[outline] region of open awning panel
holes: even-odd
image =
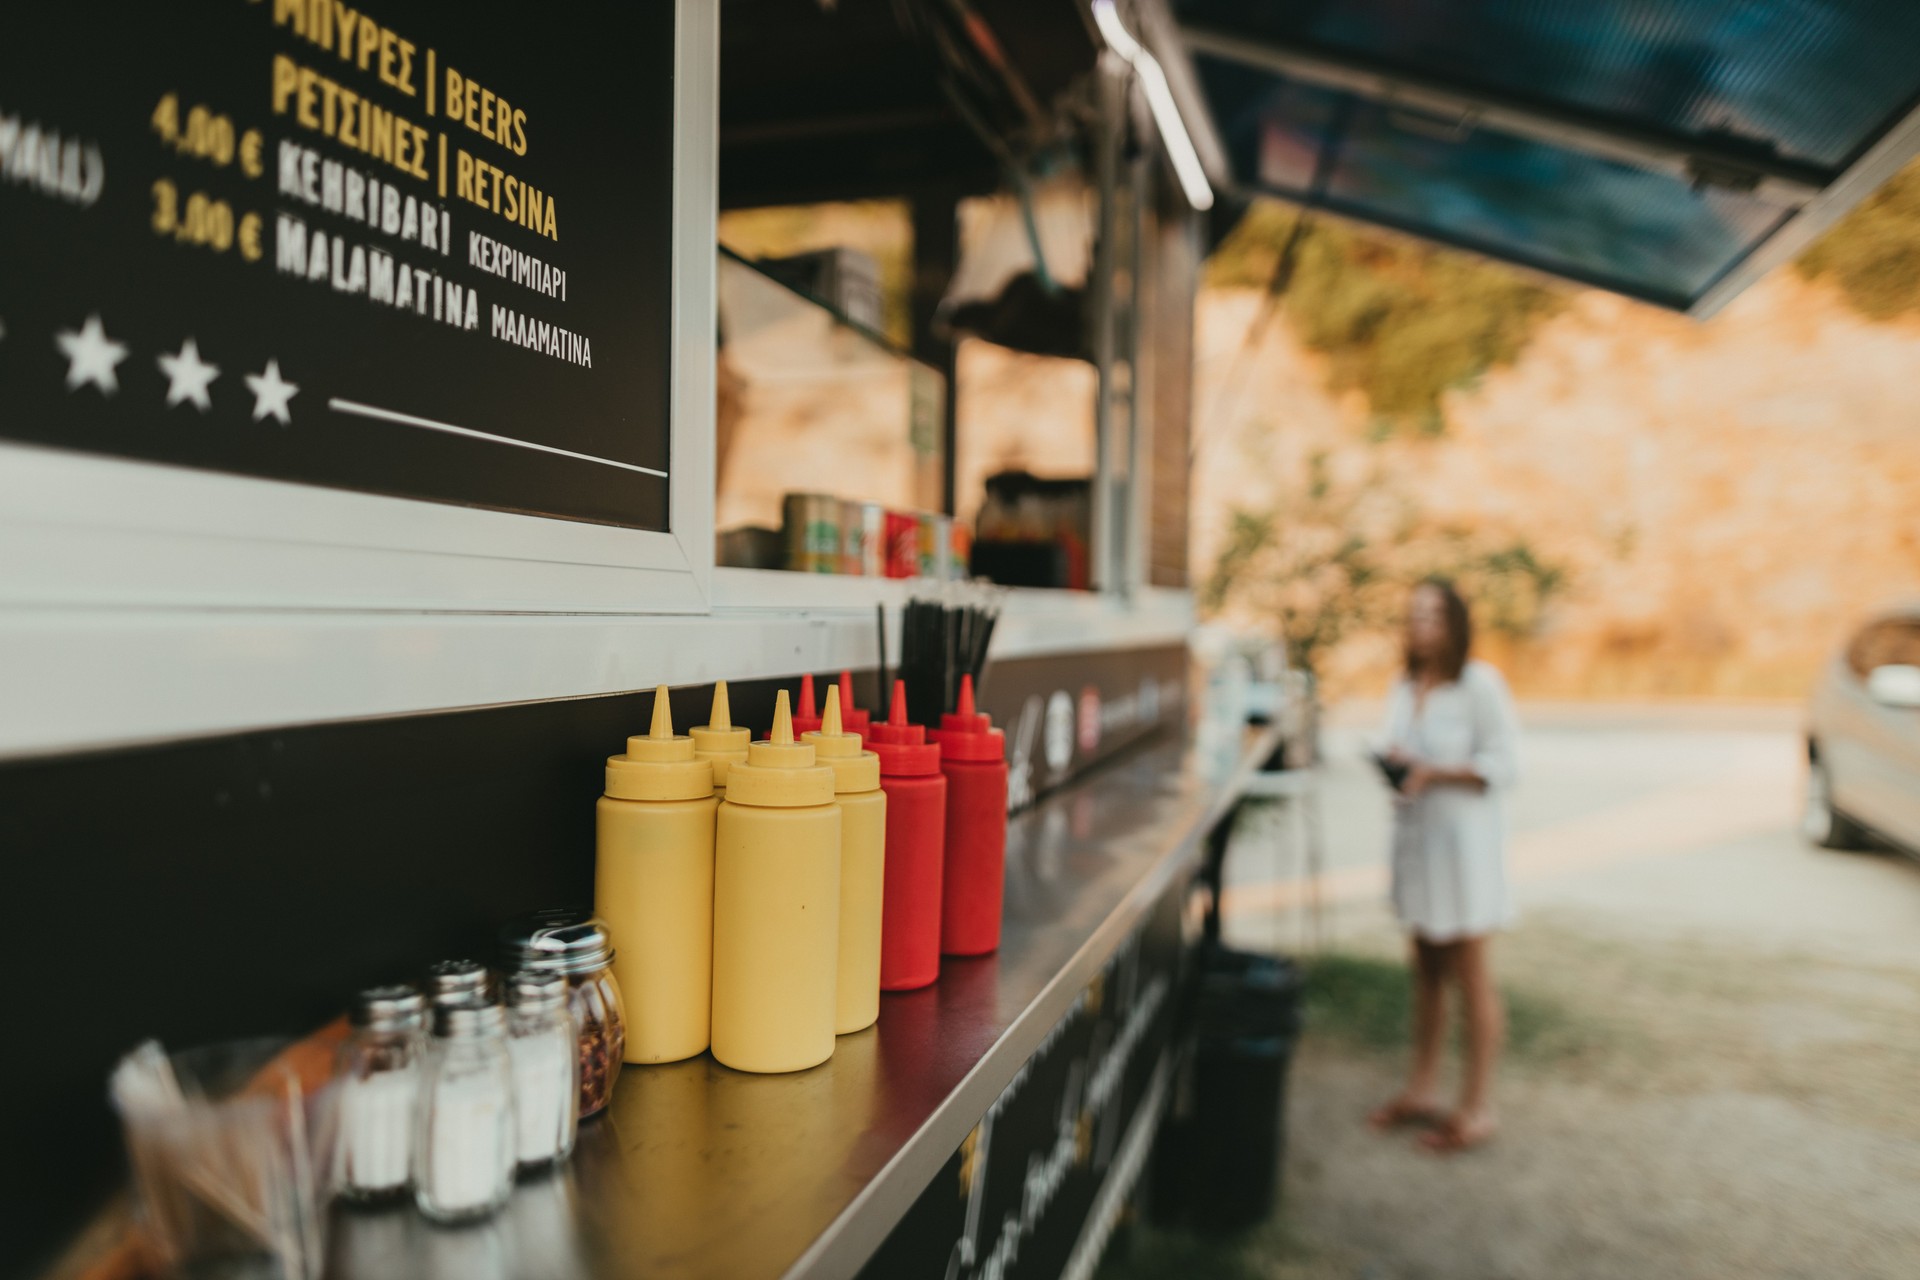
[[[1203,57],[1199,68],[1237,176],[1250,187],[1296,200],[1306,200],[1324,147],[1330,163],[1320,204],[1330,210],[1478,251],[1566,277],[1686,310],[1726,269],[1778,229],[1793,212],[1750,195],[1692,188],[1684,178],[1485,128],[1464,130],[1426,117]]]
[[[1789,257],[1920,150],[1920,5],[1907,0],[1814,0],[1769,5],[1739,0],[1175,0],[1182,33],[1238,184],[1678,309],[1710,313],[1771,266]]]

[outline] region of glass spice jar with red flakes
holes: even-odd
[[[624,1056],[624,1008],[612,968],[613,950],[607,927],[586,908],[557,908],[525,916],[506,925],[499,934],[505,968],[543,970],[563,974],[569,982],[569,1007],[579,1052],[580,1120],[585,1120],[603,1110],[611,1096]]]

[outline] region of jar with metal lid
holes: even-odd
[[[451,1000],[478,999],[484,1002],[494,999],[494,985],[492,972],[481,962],[470,959],[449,959],[432,964],[427,971],[427,995],[435,1003]]]
[[[549,971],[524,970],[506,979],[509,1054],[513,1075],[517,1163],[522,1169],[535,1168],[565,1158],[572,1151],[578,1122],[578,1052],[569,1009],[570,986],[565,975]]]
[[[427,1004],[421,993],[412,985],[394,984],[360,991],[349,1014],[352,1032],[337,1054],[335,1071],[339,1125],[335,1149],[334,1184],[342,1198],[365,1202],[403,1194],[411,1184],[415,1114],[422,1070]]]
[[[613,950],[606,926],[585,908],[563,908],[537,912],[503,926],[499,938],[506,970],[532,969],[561,973],[570,985],[569,1005],[579,1049],[579,1119],[584,1120],[601,1111],[610,1099],[624,1053],[624,1008],[612,968]]]
[[[440,1223],[476,1220],[492,1215],[510,1197],[516,1160],[512,1079],[504,1010],[496,1003],[450,1000],[435,1003],[417,1116],[415,1143],[415,1196],[422,1214]]]

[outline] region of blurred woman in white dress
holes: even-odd
[[[1382,756],[1402,774],[1396,794],[1392,854],[1392,900],[1399,919],[1412,935],[1413,1059],[1405,1088],[1370,1117],[1376,1128],[1423,1125],[1422,1144],[1441,1153],[1466,1150],[1490,1140],[1498,1128],[1490,1090],[1506,1021],[1490,960],[1491,935],[1512,923],[1502,795],[1517,779],[1518,730],[1510,693],[1498,670],[1469,658],[1471,623],[1468,607],[1450,582],[1431,580],[1416,586],[1408,604],[1405,671],[1389,695]],[[1457,988],[1465,1014],[1465,1059],[1460,1098],[1451,1111],[1440,1100],[1438,1075],[1445,1041],[1448,988]]]

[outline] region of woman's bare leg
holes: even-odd
[[[1412,1015],[1414,1055],[1409,1077],[1408,1095],[1430,1101],[1438,1098],[1439,1075],[1446,1039],[1447,988],[1457,969],[1456,949],[1450,944],[1435,943],[1416,936],[1413,942],[1415,962],[1415,985]]]
[[[1505,1031],[1504,1007],[1491,965],[1490,937],[1467,938],[1455,945],[1455,972],[1460,985],[1466,1025],[1465,1063],[1459,1108],[1433,1137],[1436,1149],[1463,1150],[1491,1139],[1498,1125],[1492,1103],[1493,1079]]]
[[[1401,1093],[1373,1113],[1370,1121],[1380,1129],[1406,1123],[1439,1121],[1445,1114],[1439,1100],[1439,1073],[1445,1038],[1446,991],[1453,967],[1453,946],[1431,942],[1414,935],[1411,946],[1413,1055],[1407,1082]]]

